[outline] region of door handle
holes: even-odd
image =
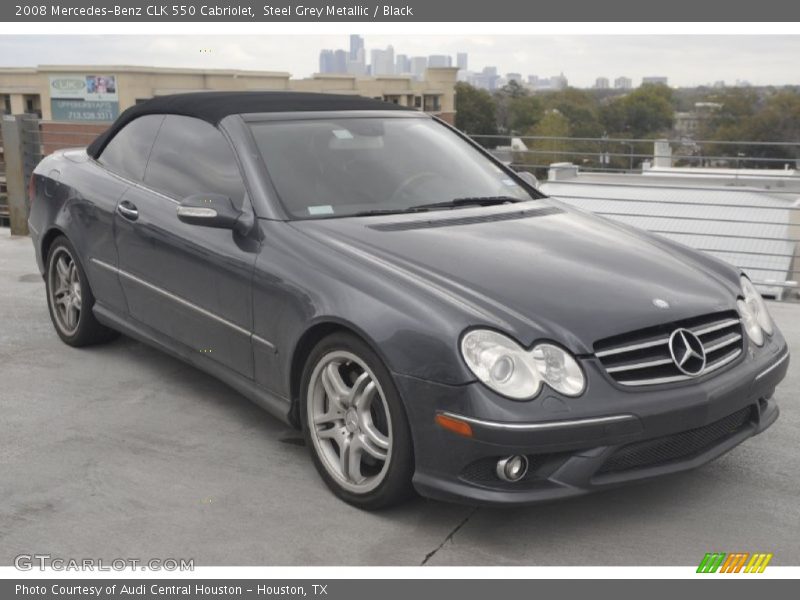
[[[139,215],[137,207],[129,201],[123,201],[117,205],[117,212],[123,217],[129,220],[133,221],[137,220]]]

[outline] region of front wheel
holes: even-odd
[[[413,470],[413,449],[405,411],[391,376],[379,357],[359,338],[345,333],[336,333],[322,340],[311,353],[303,374],[301,414],[306,438],[316,467],[325,482],[336,495],[347,502],[364,509],[378,509],[400,502],[410,495]]]

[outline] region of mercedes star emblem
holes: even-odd
[[[671,335],[669,341],[669,347],[672,359],[677,368],[683,373],[692,377],[700,375],[706,367],[706,357],[703,345],[699,338],[693,333],[687,329],[680,328],[675,330]]]

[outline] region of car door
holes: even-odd
[[[161,126],[150,154],[142,184],[126,191],[118,206],[116,237],[119,256],[120,278],[131,317],[152,330],[248,378],[253,378],[252,331],[252,275],[259,244],[252,239],[230,230],[187,224],[178,220],[177,209],[180,199],[196,194],[211,193],[227,195],[241,210],[252,211],[240,170],[233,151],[224,135],[209,123],[190,117],[167,115]]]
[[[118,256],[114,235],[115,212],[120,199],[132,183],[143,179],[146,163],[157,133],[163,119],[163,115],[147,115],[136,119],[127,125],[110,141],[96,161],[91,160],[87,169],[74,171],[78,178],[73,184],[73,190],[81,190],[74,205],[70,236],[82,255],[87,258],[84,265],[98,306],[103,307],[119,315],[124,315],[126,311],[125,300],[117,272]]]

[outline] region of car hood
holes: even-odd
[[[555,339],[578,353],[590,353],[596,340],[636,329],[735,307],[738,285],[735,270],[723,266],[694,251],[621,224],[613,223],[548,199],[513,205],[387,216],[296,221],[292,225],[331,249],[351,255],[358,268],[372,270],[376,276],[396,276],[398,284],[428,293],[458,311],[466,326],[491,326],[508,332],[526,346],[541,338]],[[669,308],[658,308],[656,298],[667,301]]]

